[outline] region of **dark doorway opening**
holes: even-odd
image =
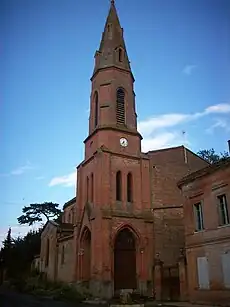
[[[114,255],[114,290],[127,289],[136,289],[136,242],[135,237],[131,231],[127,228],[120,230],[115,240]]]
[[[80,263],[81,271],[81,280],[86,282],[90,282],[89,281],[91,277],[91,234],[88,228],[85,228],[84,232],[82,236],[81,245],[81,251],[80,255],[81,259]]]
[[[162,289],[163,291],[162,298],[165,300],[178,301],[180,297],[180,285],[179,274],[179,270],[178,266],[175,266],[171,267],[163,267]]]

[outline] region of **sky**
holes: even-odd
[[[84,141],[88,132],[89,102],[91,85],[90,80],[93,70],[95,52],[99,47],[101,36],[110,5],[109,0],[9,0],[1,0],[0,5],[0,147],[1,151],[0,170],[0,242],[5,236],[10,225],[13,235],[24,234],[29,228],[17,226],[17,218],[21,213],[22,207],[29,204],[49,201],[56,202],[62,205],[76,195],[76,166],[82,161],[84,153]],[[116,6],[124,33],[128,54],[135,79],[135,88],[139,131],[143,134],[142,150],[145,151],[184,144],[193,151],[212,148],[219,152],[227,151],[227,141],[230,137],[230,0],[115,0]]]

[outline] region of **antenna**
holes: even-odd
[[[184,160],[186,164],[188,163],[187,152],[186,147],[185,149],[186,137],[186,131],[184,130],[182,130],[183,142],[184,156]]]
[[[185,134],[186,136],[186,134],[185,130],[182,130],[183,141],[183,145],[185,145],[186,139]]]

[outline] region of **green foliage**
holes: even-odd
[[[213,164],[222,160],[224,160],[228,158],[229,156],[230,155],[226,152],[218,154],[217,154],[213,148],[212,148],[208,150],[201,150],[197,152],[198,155],[209,163],[212,164]]]
[[[12,239],[11,232],[11,228],[9,228],[6,239],[3,241],[3,245],[5,249],[10,249],[12,245],[13,240]]]
[[[37,274],[25,279],[18,278],[18,279],[11,280],[11,286],[16,290],[41,297],[48,297],[57,300],[62,300],[74,302],[80,302],[85,299],[85,295],[78,291],[74,286],[70,285],[60,282],[52,282],[45,279],[43,274]]]
[[[22,211],[23,213],[18,219],[19,224],[25,224],[32,225],[36,222],[41,222],[43,221],[43,217],[45,217],[47,221],[48,221],[53,218],[57,218],[61,215],[61,211],[59,208],[58,210],[59,204],[50,202],[45,202],[41,204],[34,203],[36,204],[31,204],[28,206],[23,207]]]
[[[41,239],[40,237],[41,233],[41,229],[37,231],[31,231],[27,233],[27,235],[22,238],[19,237],[14,240],[11,236],[10,231],[8,231],[7,238],[3,242],[3,247],[0,252],[0,257],[2,265],[6,270],[8,278],[18,278],[19,276],[23,278],[30,272],[31,264],[35,256],[40,253],[40,249]]]

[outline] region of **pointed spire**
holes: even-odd
[[[111,3],[109,11],[102,36],[100,46],[98,51],[96,51],[95,58],[95,65],[93,75],[100,69],[108,67],[117,67],[125,70],[131,72],[130,62],[129,61],[123,36],[123,28],[121,28],[120,22],[118,16],[115,5],[114,0],[111,0]]]

